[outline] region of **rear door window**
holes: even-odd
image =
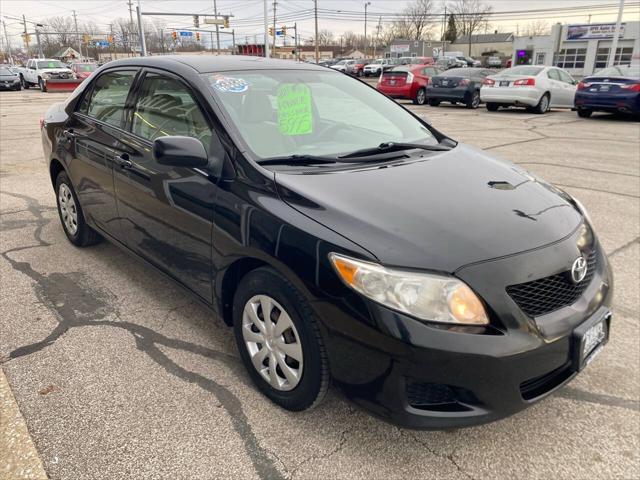
[[[553,80],[560,81],[560,77],[557,69],[550,69],[547,73],[548,78],[552,79]]]
[[[122,71],[108,72],[97,78],[90,93],[86,95],[80,106],[79,111],[95,119],[116,127],[123,128],[125,121],[124,113],[126,100],[129,94],[130,89],[137,71],[130,70],[128,71]]]
[[[557,70],[558,73],[561,81],[565,83],[571,84],[575,83],[574,82],[572,78],[569,74],[562,70]]]

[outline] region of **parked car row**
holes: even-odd
[[[563,69],[551,66],[518,66],[497,72],[486,68],[464,67],[444,70],[440,59],[435,65],[401,66],[392,68],[381,75],[376,88],[392,98],[411,100],[420,105],[427,103],[431,106],[437,106],[442,102],[462,104],[471,109],[477,108],[484,102],[488,111],[496,111],[502,107],[523,107],[535,113],[546,113],[552,107],[574,108],[580,117],[588,117],[595,111],[621,112],[640,115],[640,66],[618,66],[606,69],[579,82]],[[446,57],[447,61],[454,57]]]

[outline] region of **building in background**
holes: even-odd
[[[604,23],[606,24],[554,25],[550,35],[527,37],[516,37],[514,41],[514,49],[512,61],[512,65],[554,65],[565,69],[575,77],[581,77],[589,75],[606,67],[608,62],[615,27],[615,23]],[[620,35],[615,55],[614,64],[623,64],[640,63],[640,22],[624,22],[621,26]]]
[[[443,42],[439,42],[426,40],[406,40],[398,39],[392,41],[384,51],[382,56],[386,58],[415,57],[432,57],[437,55],[441,48]]]
[[[471,50],[469,55],[469,35],[463,35],[456,39],[451,45],[450,50],[461,51],[466,55],[476,58],[495,56],[511,58],[514,50],[514,39],[515,37],[513,33],[500,33],[496,32],[489,34],[483,34],[471,35]]]

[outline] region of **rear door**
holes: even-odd
[[[551,106],[567,106],[570,104],[569,99],[569,93],[565,83],[561,79],[559,71],[557,68],[550,68],[547,72],[547,76],[549,80],[551,95]],[[573,100],[573,96],[571,94],[571,104]]]
[[[572,107],[574,103],[574,100],[576,88],[576,83],[572,77],[565,71],[561,69],[558,69],[558,72],[563,89],[563,96],[564,106],[568,106]]]
[[[209,302],[212,302],[212,234],[214,201],[217,187],[205,171],[193,168],[160,165],[152,158],[153,141],[160,136],[190,136],[200,139],[208,153],[218,148],[219,141],[212,128],[206,113],[200,106],[204,101],[180,78],[171,74],[148,69],[138,83],[136,98],[131,105],[127,133],[122,136],[129,149],[115,172],[115,185],[123,228],[129,248]]]
[[[69,165],[69,174],[73,182],[85,215],[89,221],[103,232],[122,241],[114,190],[113,171],[119,157],[127,152],[128,148],[121,140],[125,125],[125,105],[138,70],[130,68],[107,71],[96,78],[91,87],[86,90],[77,110],[72,114],[64,132],[72,160]]]

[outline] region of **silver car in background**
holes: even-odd
[[[350,72],[357,61],[349,59],[343,59],[345,60],[341,60],[334,64],[329,67],[333,69],[340,71],[344,73],[350,73]]]
[[[552,107],[561,107],[572,108],[573,106],[577,82],[571,75],[564,70],[556,67],[540,66],[516,66],[487,77],[484,81],[480,91],[481,101],[485,103],[488,111],[497,111],[499,107],[517,106],[526,108],[536,113],[545,113]]]

